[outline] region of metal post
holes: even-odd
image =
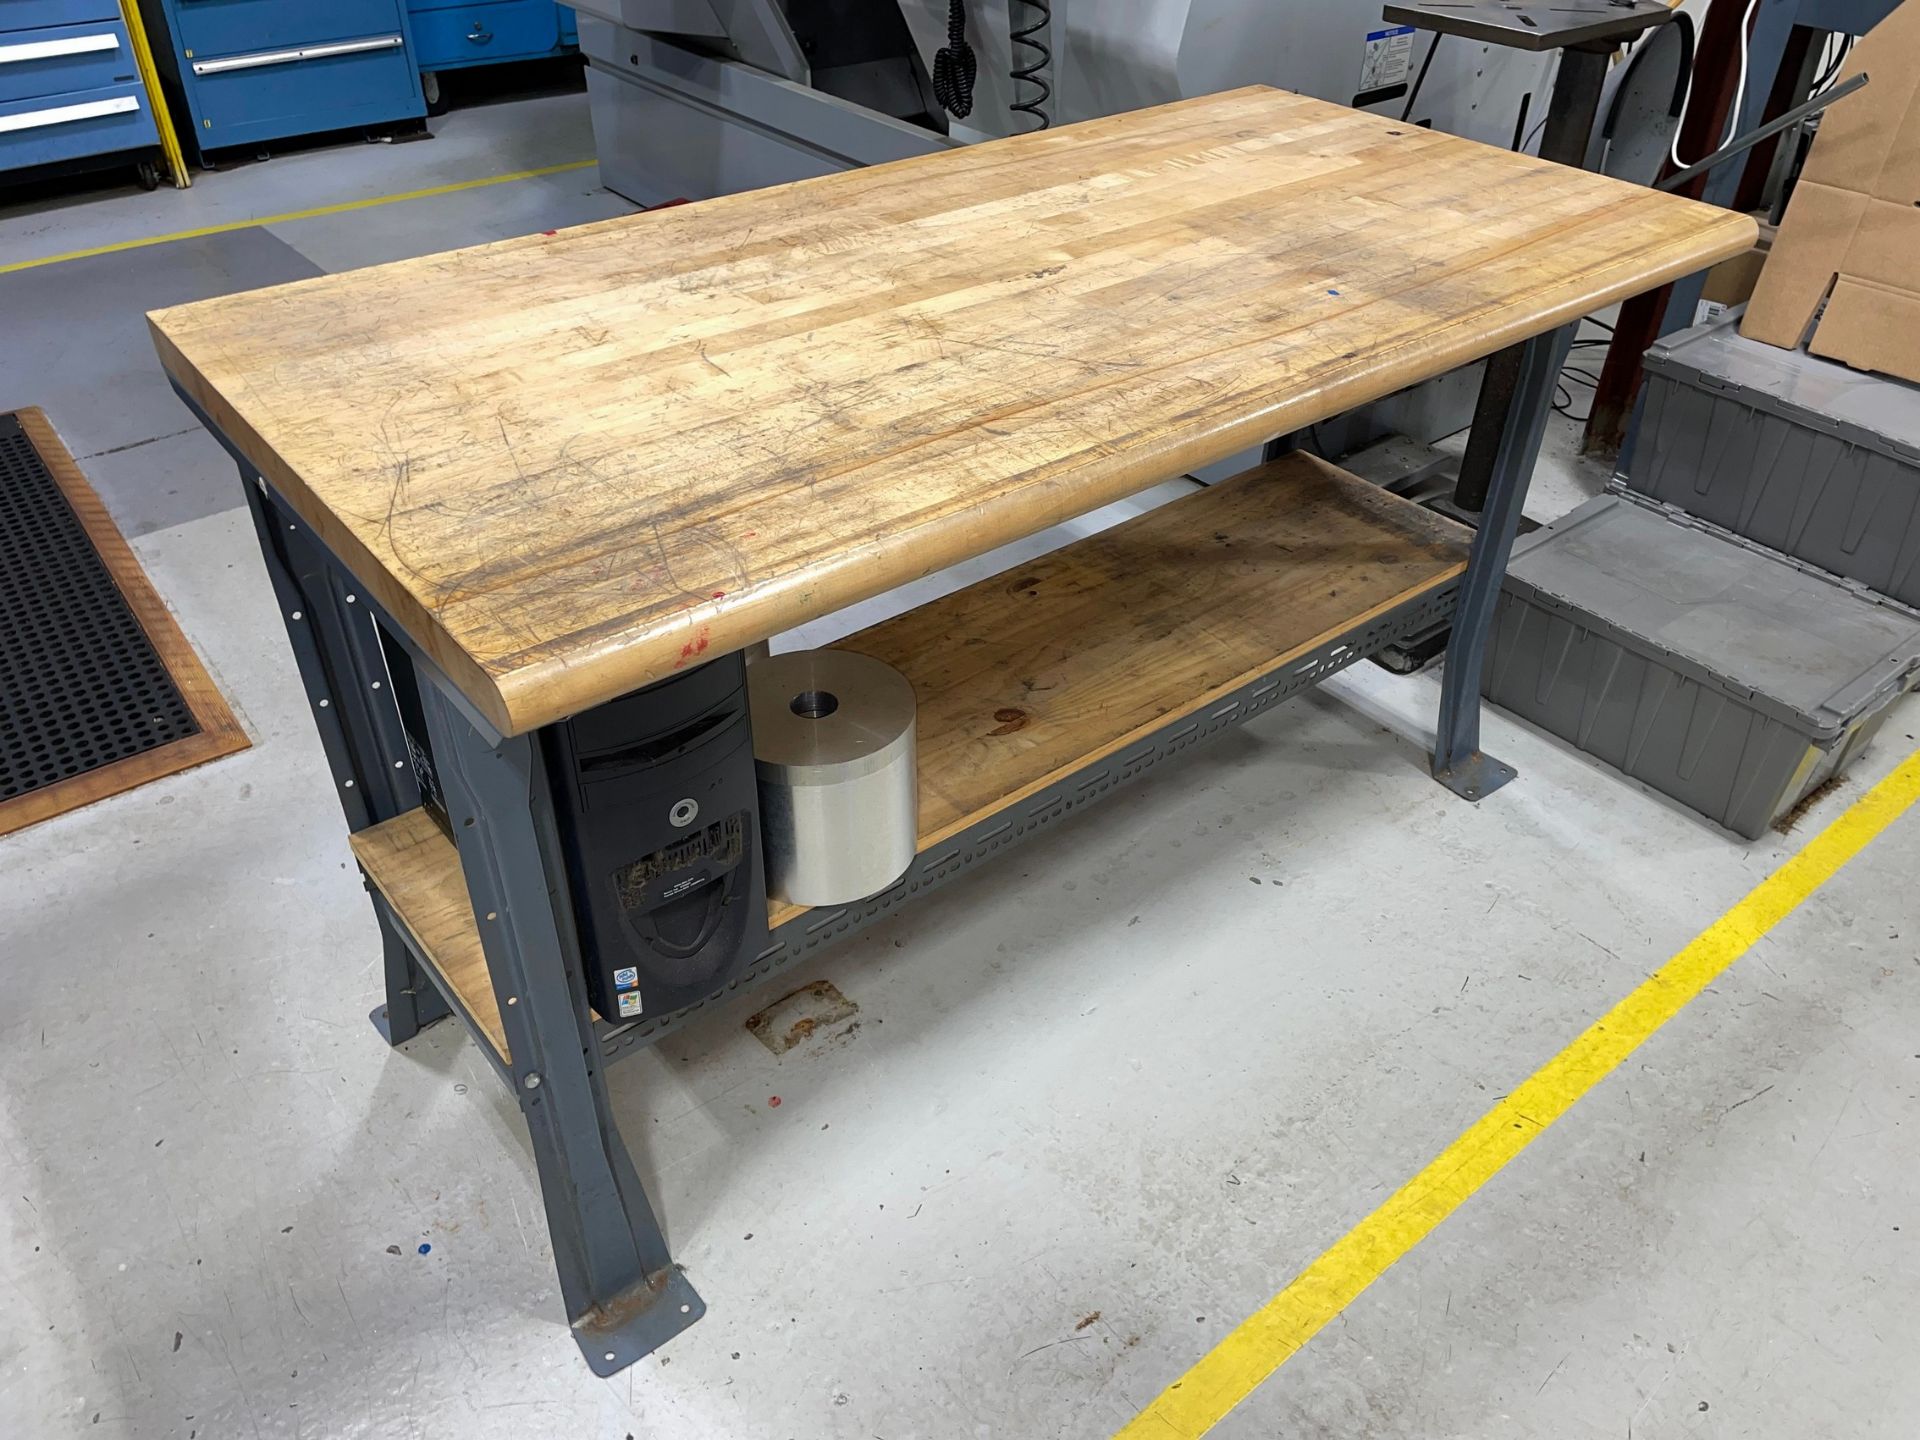
[[[1556,380],[1572,342],[1574,326],[1529,340],[1520,348],[1518,381],[1500,433],[1485,507],[1461,585],[1447,654],[1432,771],[1435,778],[1459,795],[1476,801],[1514,779],[1517,771],[1480,751],[1480,689],[1493,616],[1541,442]]]
[[[332,776],[350,829],[356,832],[405,812],[420,803],[397,713],[385,690],[386,672],[372,613],[302,523],[278,506],[248,466],[241,465],[242,483],[268,572]],[[383,944],[386,1003],[372,1011],[373,1024],[390,1044],[398,1045],[449,1013],[445,1000],[419,967],[387,914],[375,906]]]
[[[420,692],[435,760],[508,1044],[512,1084],[529,1127],[562,1293],[576,1339],[594,1373],[609,1376],[646,1355],[702,1317],[705,1305],[676,1266],[611,1114],[574,931],[565,874],[555,841],[540,735],[489,740],[450,704],[438,677],[422,667]]]
[[[1583,167],[1612,50],[1563,49],[1542,138],[1540,158],[1579,168]],[[1514,346],[1489,357],[1453,499],[1454,508],[1467,517],[1480,513],[1486,504],[1496,449],[1504,442],[1505,423],[1511,411],[1519,379],[1522,346]]]

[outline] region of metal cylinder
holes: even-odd
[[[841,650],[814,650],[775,655],[747,669],[770,898],[797,905],[814,906],[849,903],[887,888],[909,868],[917,848],[915,701],[910,683],[896,669],[869,657]]]

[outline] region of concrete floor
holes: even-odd
[[[1423,773],[1438,680],[1357,668],[789,977],[830,979],[861,1007],[859,1030],[774,1058],[740,1024],[779,988],[722,1007],[611,1074],[621,1124],[709,1316],[659,1355],[606,1382],[588,1374],[562,1321],[526,1137],[513,1102],[451,1021],[390,1052],[363,1018],[379,997],[377,938],[228,465],[161,391],[136,315],[146,305],[620,212],[587,171],[0,276],[0,405],[46,404],[252,733],[252,750],[0,840],[1,1435],[120,1437],[1095,1437],[1109,1434],[1462,1130],[1916,746],[1920,706],[1908,701],[1869,758],[1789,836],[1747,846],[1496,712],[1486,740],[1523,778],[1478,808],[1450,798]],[[1314,1341],[1214,1432],[1225,1437],[1888,1437],[1920,1435],[1920,1163],[1920,817],[1906,816]],[[551,97],[448,115],[433,145],[317,150],[163,192],[0,210],[0,262],[590,155],[583,99]],[[1597,486],[1592,470],[1550,458],[1535,509],[1554,514]]]

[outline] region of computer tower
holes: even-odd
[[[721,988],[767,947],[769,934],[758,795],[743,657],[734,653],[543,730],[544,755],[591,1003],[604,1019],[614,1022],[667,1013]]]

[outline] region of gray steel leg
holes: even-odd
[[[511,1079],[530,1131],[563,1296],[576,1339],[595,1373],[607,1376],[636,1361],[699,1319],[705,1306],[668,1254],[667,1245],[609,1109],[567,895],[565,872],[557,851],[539,736],[521,736],[490,743],[448,701],[430,675],[422,674],[421,696],[435,760],[511,1053]]]
[[[1432,773],[1444,786],[1475,802],[1516,777],[1514,768],[1480,752],[1481,685],[1493,615],[1542,439],[1554,387],[1572,341],[1574,326],[1527,341],[1522,351],[1516,387],[1503,424],[1482,517],[1461,585],[1446,661]]]
[[[1595,50],[1576,48],[1562,50],[1539,153],[1541,158],[1582,169],[1613,50],[1608,47]],[[1480,514],[1487,502],[1497,444],[1506,443],[1506,418],[1514,405],[1524,347],[1516,345],[1489,357],[1453,501],[1465,519]]]
[[[385,690],[386,668],[372,612],[307,528],[275,503],[246,466],[241,467],[242,481],[265,561],[324,750],[350,829],[357,831],[399,815],[420,803],[397,711]],[[450,1011],[383,911],[375,907],[382,935],[387,1001],[371,1013],[374,1026],[390,1044],[399,1045]]]

